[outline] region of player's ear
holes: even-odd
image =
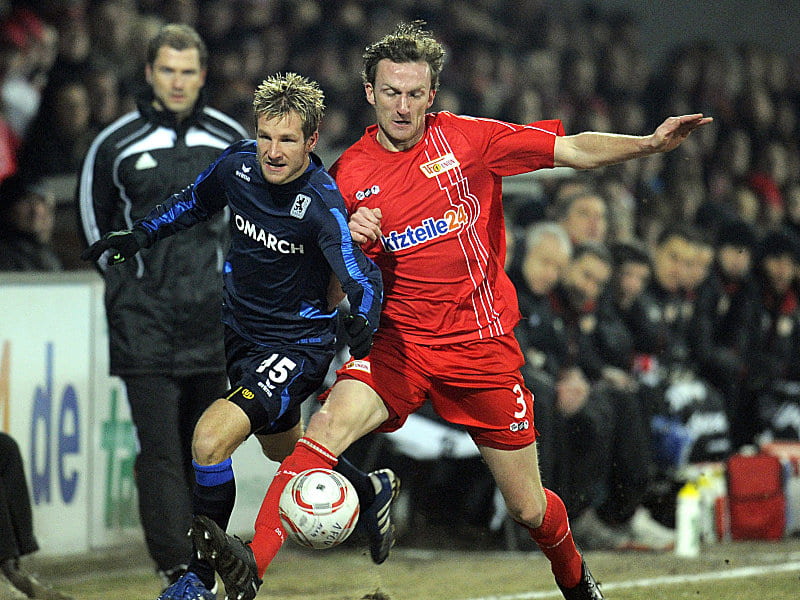
[[[317,143],[319,138],[319,134],[318,130],[310,135],[305,143],[306,151],[311,152],[315,147]]]
[[[427,108],[431,107],[434,101],[436,93],[436,89],[431,89],[429,92],[429,98],[427,104]]]
[[[375,99],[374,88],[371,83],[367,82],[364,86],[366,98],[368,103],[375,106]]]

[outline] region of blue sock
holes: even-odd
[[[346,477],[352,483],[356,490],[359,500],[359,504],[365,508],[371,505],[375,498],[375,492],[374,487],[367,473],[358,469],[342,455],[338,456],[338,463],[333,470],[338,472]]]
[[[219,464],[204,466],[193,461],[196,481],[193,493],[193,514],[206,516],[212,519],[222,530],[226,530],[234,506],[236,491],[232,460],[229,458]],[[206,587],[210,590],[215,582],[214,570],[207,561],[198,559],[195,551],[189,564],[189,570],[197,574]]]

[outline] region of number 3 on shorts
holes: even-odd
[[[527,410],[524,394],[521,384],[516,384],[513,389],[513,392],[517,395],[516,399],[519,406],[520,406],[520,410],[514,413],[514,418],[519,419],[523,418],[526,414]]]
[[[256,370],[257,373],[262,373],[269,368],[268,379],[274,383],[279,384],[285,382],[289,376],[289,373],[297,367],[297,363],[287,357],[280,357],[276,352],[267,359],[262,362]]]

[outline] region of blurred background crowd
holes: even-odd
[[[319,152],[330,161],[372,122],[371,108],[365,103],[359,77],[363,47],[402,19],[423,18],[445,44],[449,54],[434,109],[525,123],[543,118],[561,118],[568,133],[590,130],[635,134],[648,133],[668,115],[703,111],[716,121],[674,153],[603,170],[596,180],[609,207],[609,236],[614,239],[637,237],[651,243],[662,225],[677,220],[693,222],[708,206],[738,215],[761,230],[800,220],[799,154],[797,145],[800,66],[796,58],[750,44],[717,46],[711,40],[674,48],[661,64],[650,65],[634,13],[605,11],[592,3],[571,11],[543,1],[475,2],[349,0],[335,3],[318,0],[45,0],[34,2],[0,0],[0,81],[3,89],[0,116],[0,179],[18,170],[29,183],[48,177],[74,176],[92,139],[106,125],[135,107],[134,100],[142,88],[145,43],[164,22],[185,22],[197,28],[209,47],[208,104],[234,116],[250,130],[252,90],[268,74],[292,69],[319,81],[327,96]],[[555,189],[530,186],[524,195],[550,205]],[[522,227],[539,216],[527,206],[514,225]],[[82,268],[66,250],[61,257],[68,268]]]
[[[194,25],[209,46],[208,102],[252,129],[252,91],[266,75],[290,69],[320,81],[327,104],[318,150],[328,165],[374,121],[364,97],[360,77],[362,49],[402,20],[423,19],[448,49],[435,109],[522,123],[560,117],[568,134],[588,130],[647,135],[669,115],[701,112],[715,119],[673,152],[583,174],[556,171],[512,182],[506,188],[508,271],[518,288],[523,318],[517,333],[527,356],[526,380],[535,393],[544,477],[567,500],[579,544],[597,548],[669,546],[671,532],[652,526],[651,520],[670,527],[669,510],[659,513],[658,483],[686,461],[721,460],[742,446],[769,437],[800,438],[800,147],[800,62],[799,57],[750,43],[716,44],[713,39],[678,45],[654,65],[634,13],[604,9],[601,2],[560,10],[559,4],[538,1],[350,0],[42,0],[0,4],[0,270],[83,270],[72,195],[82,158],[98,131],[135,107],[134,98],[142,91],[145,44],[165,21]],[[486,523],[484,491],[477,490],[475,503],[460,505],[465,519]],[[413,478],[429,477],[428,492],[447,477],[435,468]],[[432,521],[436,503],[418,499]]]

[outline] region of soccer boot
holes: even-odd
[[[389,468],[370,472],[369,477],[375,489],[375,498],[371,505],[362,510],[359,520],[359,525],[366,534],[368,538],[372,561],[376,564],[381,564],[386,560],[395,541],[395,531],[394,526],[391,522],[391,502],[399,494],[400,480]]]
[[[224,584],[228,600],[252,600],[256,594],[263,581],[259,578],[255,558],[249,545],[244,543],[239,537],[227,535],[211,518],[200,515],[195,515],[190,532],[199,558],[208,561],[220,576]]]
[[[585,563],[582,559],[581,578],[578,584],[571,588],[566,588],[558,584],[565,599],[566,600],[605,600],[601,592],[597,583]]]
[[[171,585],[165,589],[156,600],[217,600],[217,584],[210,590],[206,587],[195,573],[188,571]]]

